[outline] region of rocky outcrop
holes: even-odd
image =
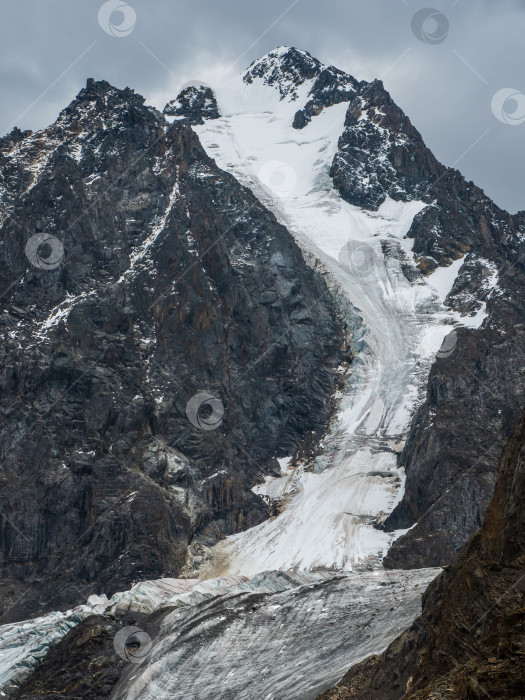
[[[279,90],[281,100],[287,98],[295,101],[299,95],[298,88],[319,75],[323,68],[321,63],[307,52],[291,47],[282,46],[267,54],[264,58],[253,62],[244,73],[243,79],[246,84],[251,84],[257,79],[262,80],[264,84],[274,86]]]
[[[209,86],[196,84],[197,85],[189,85],[181,90],[177,98],[166,105],[163,112],[166,116],[175,117],[192,125],[203,124],[206,119],[218,119],[220,115],[215,95]]]
[[[408,118],[394,102],[380,80],[360,85],[349,105],[345,121],[345,128],[339,142],[339,148],[332,165],[331,174],[335,186],[343,198],[355,205],[376,210],[387,196],[405,201],[420,198],[426,194],[432,178],[440,176],[444,169],[424,146],[421,137]]]
[[[46,658],[42,664],[20,688],[18,683],[10,683],[3,689],[8,700],[22,700],[39,697],[43,700],[52,700],[59,697],[74,699],[85,698],[101,699],[110,697],[128,663],[124,655],[120,656],[116,651],[114,641],[119,631],[126,627],[135,627],[138,623],[154,637],[154,630],[144,622],[145,615],[135,613],[122,616],[93,615],[69,633],[66,641],[62,641]],[[69,672],[65,672],[66,666]]]
[[[293,127],[297,129],[302,129],[311,121],[313,116],[320,114],[325,108],[341,103],[350,101],[354,96],[359,84],[354,78],[331,66],[327,67],[323,67],[318,73],[308,95],[309,99],[305,106],[300,110],[296,112],[293,123]]]
[[[485,698],[522,698],[525,694],[525,611],[523,605],[523,594],[525,590],[525,510],[522,503],[525,490],[525,411],[504,449],[499,466],[497,485],[482,528],[461,552],[455,563],[431,584],[424,597],[422,616],[379,657],[371,657],[351,670],[336,687],[321,696],[324,700],[352,698],[363,700],[416,700],[450,698],[457,700],[481,700]]]
[[[439,163],[425,144],[420,134],[403,112],[394,102],[380,80],[369,83],[361,83],[349,105],[345,122],[345,126],[331,170],[334,185],[344,199],[355,205],[375,210],[382,204],[387,196],[400,201],[421,200],[429,205],[416,216],[408,236],[414,239],[414,252],[419,258],[422,271],[428,273],[440,265],[447,266],[453,261],[471,252],[489,258],[506,243],[520,227],[518,219],[500,209],[474,184],[466,181],[460,173]]]
[[[464,317],[484,309],[487,317],[480,330],[456,329],[453,352],[438,356],[430,374],[426,401],[416,414],[400,463],[407,471],[405,496],[383,526],[389,531],[416,526],[395,542],[384,562],[390,568],[450,565],[457,551],[480,526],[494,487],[498,456],[525,401],[525,378],[522,371],[525,358],[524,216],[513,216],[499,209],[477,186],[464,180],[460,173],[439,163],[425,145],[421,136],[379,81],[359,85],[349,105],[345,125],[331,171],[334,184],[343,198],[355,205],[375,210],[389,197],[401,201],[420,200],[428,204],[415,218],[408,236],[414,239],[413,250],[423,275],[462,258],[458,276],[445,303]]]
[[[224,536],[254,525],[268,516],[267,506],[250,488],[270,473],[278,473],[277,457],[289,456],[305,444],[314,444],[328,421],[344,332],[334,313],[325,282],[308,267],[291,236],[255,198],[207,157],[193,131],[182,122],[170,125],[137,94],[91,80],[51,127],[35,134],[15,134],[1,144],[1,355],[0,570],[2,577],[2,622],[81,602],[91,593],[121,591],[136,581],[181,573],[190,545],[211,544]]]

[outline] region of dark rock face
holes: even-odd
[[[480,700],[484,698],[520,698],[525,696],[525,612],[523,606],[523,595],[525,591],[525,510],[522,505],[525,489],[525,411],[504,449],[499,466],[497,485],[482,528],[463,549],[455,563],[431,584],[424,597],[422,616],[379,657],[371,657],[351,670],[336,687],[321,696],[325,700],[352,698],[363,700],[423,700],[427,698],[453,698],[459,700]]]
[[[220,116],[215,95],[209,86],[201,85],[190,85],[183,89],[175,100],[173,100],[166,105],[163,112],[166,116],[172,116],[180,118],[187,123],[196,125],[203,124],[205,120],[212,119],[218,119]]]
[[[414,248],[423,275],[464,256],[464,261],[446,304],[463,315],[477,312],[485,303],[488,317],[480,330],[457,329],[457,345],[450,356],[439,358],[430,373],[426,402],[416,414],[401,461],[407,472],[406,493],[383,527],[389,531],[417,526],[395,542],[384,562],[390,568],[429,567],[450,564],[458,550],[480,526],[494,487],[498,456],[525,401],[525,379],[522,369],[525,362],[525,310],[524,221],[522,215],[511,216],[492,203],[477,186],[465,181],[459,173],[440,164],[426,147],[420,135],[384,89],[380,81],[360,85],[349,106],[344,130],[331,170],[334,184],[343,198],[353,204],[375,210],[389,197],[400,201],[421,200],[430,204],[416,216],[408,236],[414,238]]]
[[[255,198],[207,157],[193,131],[181,122],[170,125],[137,94],[92,80],[50,128],[34,134],[14,134],[0,143],[1,223],[1,357],[0,570],[3,581],[3,622],[82,602],[89,593],[122,591],[138,580],[180,575],[190,545],[212,544],[225,535],[254,525],[268,516],[267,506],[250,490],[265,474],[279,472],[276,457],[288,456],[305,443],[314,444],[328,420],[344,336],[324,282],[307,266],[291,236]]]
[[[401,462],[407,469],[406,492],[400,504],[387,520],[385,526],[387,530],[409,527],[417,521],[417,526],[394,543],[384,561],[386,568],[415,567],[425,564],[445,565],[451,563],[464,542],[480,527],[495,484],[495,464],[520,410],[525,392],[525,380],[523,374],[523,356],[525,345],[525,308],[521,298],[511,298],[500,299],[497,307],[492,309],[491,318],[501,320],[501,325],[491,319],[484,330],[457,330],[457,347],[450,357],[438,359],[431,370],[426,401],[417,414]],[[517,284],[522,273],[514,269]]]
[[[293,127],[297,129],[302,129],[311,121],[313,116],[320,114],[324,108],[350,101],[354,96],[359,84],[354,78],[331,66],[321,70],[317,76],[309,94],[310,98],[305,107],[297,112],[294,119]]]
[[[423,272],[430,272],[439,265],[446,265],[470,252],[490,257],[494,252],[494,247],[503,245],[508,238],[514,236],[518,227],[517,219],[498,208],[474,183],[466,182],[460,173],[439,163],[425,145],[421,136],[384,88],[381,81],[360,84],[349,106],[338,150],[333,162],[331,172],[334,184],[343,198],[355,205],[375,210],[382,204],[387,196],[399,201],[421,200],[429,204],[414,220],[409,236],[414,239],[414,252],[420,259],[420,266]]]
[[[323,65],[307,52],[291,47],[280,47],[260,60],[253,62],[248,68],[244,76],[244,81],[248,84],[253,83],[254,79],[262,79],[266,85],[275,85],[279,90],[281,99],[288,97],[296,100],[298,96],[297,89],[307,80],[317,77],[323,69]]]
[[[423,145],[421,137],[404,113],[395,104],[380,82],[362,83],[349,105],[345,121],[345,129],[340,139],[338,152],[335,156],[331,171],[334,185],[344,199],[355,205],[376,210],[388,195],[397,200],[416,199],[426,194],[431,178],[440,175],[443,168]]]

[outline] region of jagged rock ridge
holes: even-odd
[[[290,235],[249,191],[215,166],[188,125],[168,123],[136,93],[91,80],[51,127],[35,134],[15,132],[1,142],[2,264],[0,271],[2,352],[0,372],[2,424],[0,554],[3,594],[3,621],[77,603],[93,592],[122,590],[139,579],[181,574],[190,543],[196,548],[268,518],[268,506],[249,489],[266,474],[279,471],[276,458],[292,455],[301,445],[314,445],[328,419],[343,343],[343,331],[331,304],[326,284],[307,265]],[[222,424],[215,430],[201,430],[185,415],[190,397],[206,391],[224,408]],[[43,270],[50,256],[49,244],[37,237],[44,234],[62,245],[64,259]],[[41,247],[28,261],[27,244],[35,237]]]
[[[404,112],[397,106],[380,81],[361,82],[295,48],[282,47],[253,63],[242,79],[249,86],[258,82],[274,87],[281,101],[299,104],[292,124],[306,130],[313,118],[330,105],[348,101],[345,124],[330,171],[333,185],[348,203],[374,212],[388,199],[407,202],[420,200],[426,204],[414,219],[407,237],[413,238],[413,250],[420,272],[427,276],[439,268],[458,264],[458,275],[445,303],[464,317],[485,313],[487,317],[481,330],[462,328],[455,330],[453,352],[439,356],[429,376],[427,399],[417,412],[400,463],[407,471],[406,494],[384,526],[387,531],[416,526],[396,542],[384,563],[391,568],[450,564],[459,548],[480,526],[494,487],[498,456],[525,401],[524,355],[525,341],[525,214],[512,215],[500,209],[474,184],[466,181],[459,172],[438,162]]]
[[[189,85],[181,90],[177,98],[166,105],[162,112],[167,116],[180,118],[190,124],[203,124],[205,119],[216,119],[220,117],[216,99],[212,89],[206,85],[197,85]]]
[[[297,88],[318,75],[322,68],[322,64],[307,52],[291,47],[282,46],[269,53],[261,59],[254,61],[248,68],[243,76],[244,82],[249,85],[256,80],[262,80],[264,84],[274,86],[279,91],[281,99],[287,98],[295,101],[299,95]]]

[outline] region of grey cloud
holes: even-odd
[[[519,0],[390,0],[298,0],[278,22],[274,22],[293,3],[280,0],[219,0],[129,0],[138,18],[132,34],[121,39],[104,33],[97,22],[100,0],[23,0],[3,0],[0,12],[0,81],[2,92],[0,131],[4,134],[13,124],[34,130],[50,123],[90,77],[107,80],[120,87],[131,86],[159,108],[189,79],[202,79],[212,84],[245,67],[252,61],[281,43],[306,49],[321,60],[338,66],[361,79],[380,77],[440,160],[461,170],[465,176],[480,185],[499,205],[512,211],[525,208],[522,168],[525,146],[525,124],[513,127],[498,121],[491,112],[491,97],[501,88],[512,87],[525,92],[524,64],[525,4]],[[447,15],[450,30],[445,40],[437,45],[424,44],[412,34],[411,19],[416,11],[429,5]]]

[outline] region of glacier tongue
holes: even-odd
[[[422,395],[430,367],[446,335],[461,319],[442,305],[458,274],[460,262],[425,279],[414,269],[410,240],[405,238],[415,215],[427,205],[421,202],[402,203],[387,199],[377,212],[362,210],[343,201],[334,190],[328,173],[345,120],[345,103],[325,108],[300,131],[292,127],[295,113],[307,102],[314,78],[296,81],[285,90],[256,76],[250,84],[240,77],[215,91],[221,116],[195,128],[207,152],[258,196],[293,234],[307,255],[320,261],[335,298],[347,320],[353,344],[354,361],[332,425],[313,465],[281,461],[282,477],[267,479],[255,492],[285,504],[280,515],[216,545],[195,579],[147,581],[109,599],[96,596],[74,610],[0,628],[0,684],[22,680],[70,629],[92,615],[155,614],[160,627],[149,656],[141,663],[129,665],[112,697],[122,700],[187,697],[210,698],[310,699],[339,679],[348,667],[372,653],[381,652],[420,612],[421,594],[437,570],[384,571],[379,563],[397,533],[389,534],[374,528],[401,499],[405,475],[397,468],[396,454],[402,449],[411,418]],[[483,314],[479,314],[469,325],[480,324]]]
[[[196,606],[181,607],[165,613],[158,622],[160,629],[148,658],[140,664],[130,666],[112,696],[116,700],[170,700],[174,698],[223,699],[309,700],[337,681],[351,664],[385,648],[420,611],[422,591],[436,574],[436,570],[419,570],[410,572],[384,571],[339,574],[331,572],[272,572],[258,576],[226,594]]]
[[[274,571],[252,577],[231,577],[204,581],[167,579],[139,583],[129,591],[115,594],[109,601],[105,596],[91,596],[87,604],[63,613],[53,613],[37,619],[0,626],[0,696],[18,686],[71,629],[93,614],[120,618],[130,612],[143,614],[141,625],[148,629],[149,614],[155,619],[153,627],[159,631],[151,637],[151,651],[139,664],[128,664],[111,698],[122,700],[165,700],[184,697],[207,698],[312,698],[339,679],[349,665],[384,649],[420,611],[421,594],[439,570],[427,569],[412,571],[381,571],[354,573],[339,573],[331,571]]]
[[[272,594],[301,585],[323,582],[333,575],[328,573],[297,573],[293,575],[276,572],[272,574],[250,580],[246,577],[233,577],[212,579],[205,581],[197,579],[172,579],[168,578],[138,583],[128,591],[116,593],[109,599],[104,595],[92,595],[85,604],[65,612],[56,612],[34,619],[0,626],[0,690],[5,688],[9,682],[18,683],[34,670],[53,647],[77,625],[92,615],[122,615],[132,612],[148,615],[164,608],[186,608],[197,607],[227,595],[233,595],[256,591],[261,594]]]
[[[443,341],[460,319],[441,304],[457,277],[458,265],[437,280],[424,280],[415,269],[411,252],[412,240],[405,238],[415,215],[426,206],[423,202],[396,202],[388,198],[375,213],[345,203],[333,188],[329,172],[343,126],[347,104],[342,103],[323,110],[300,132],[292,127],[293,114],[306,100],[313,81],[306,81],[297,88],[294,99],[283,99],[276,87],[259,80],[247,85],[240,76],[215,91],[222,117],[195,128],[207,152],[256,194],[294,235],[302,248],[322,262],[330,285],[349,316],[347,320],[354,337],[354,361],[347,386],[340,400],[337,418],[314,465],[289,466],[281,478],[257,488],[257,492],[286,502],[283,511],[276,517],[216,545],[197,575],[204,577],[223,575],[251,575],[269,569],[332,567],[348,570],[371,560],[378,565],[397,533],[387,534],[372,527],[396,506],[402,494],[404,475],[397,467],[395,454],[401,450],[414,410],[422,398],[428,372]],[[483,317],[468,322],[479,326]],[[414,275],[405,275],[407,266]]]

